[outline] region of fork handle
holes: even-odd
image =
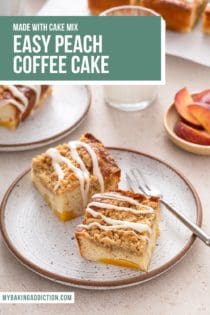
[[[174,208],[166,201],[162,199],[161,200],[161,201],[170,211],[172,213],[186,226],[200,239],[208,246],[210,246],[210,236],[209,236],[198,226],[191,221],[185,216],[181,213],[179,212]]]

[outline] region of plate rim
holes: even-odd
[[[43,277],[55,282],[64,284],[65,285],[88,289],[115,289],[139,284],[150,280],[160,275],[170,269],[182,259],[194,243],[197,237],[193,233],[189,238],[189,239],[180,251],[171,259],[159,267],[151,271],[127,279],[107,281],[96,281],[81,279],[69,278],[47,270],[38,266],[22,255],[15,247],[10,239],[6,229],[4,217],[6,207],[8,198],[18,182],[28,173],[30,172],[31,168],[28,168],[20,174],[11,184],[7,190],[0,205],[0,228],[3,239],[7,247],[17,260],[30,270]],[[118,147],[105,147],[109,150],[114,150],[133,153],[149,158],[163,164],[176,173],[184,181],[191,191],[195,201],[196,207],[196,224],[201,228],[203,215],[201,202],[198,194],[191,182],[179,171],[173,166],[161,159],[157,158],[152,155],[136,150]]]
[[[21,143],[11,144],[1,144],[0,142],[0,150],[1,152],[18,151],[23,151],[35,149],[49,144],[59,140],[66,136],[70,133],[84,120],[88,113],[92,102],[92,95],[91,88],[87,85],[79,85],[85,88],[87,95],[86,109],[85,110],[81,117],[79,117],[75,123],[70,127],[60,132],[53,136],[51,136],[42,140],[37,140],[37,141]],[[78,85],[74,85],[77,86],[78,88]]]

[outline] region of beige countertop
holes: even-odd
[[[0,305],[0,315],[23,314],[35,315],[40,314],[92,314],[109,314],[113,310],[116,315],[139,314],[153,315],[160,314],[177,314],[192,315],[209,314],[210,304],[209,294],[210,290],[210,249],[197,240],[192,249],[182,261],[172,269],[158,278],[147,283],[130,288],[112,291],[89,291],[66,287],[44,279],[23,267],[8,251],[0,237],[0,291],[62,291],[69,290],[75,292],[75,305]],[[157,101],[149,108],[144,111],[130,114],[117,111],[106,106],[103,101],[102,88],[98,86],[92,86],[93,98],[91,110],[86,120],[68,139],[75,139],[85,131],[90,131],[103,140],[106,145],[111,146],[127,147],[149,153],[167,161],[176,167],[185,174],[195,187],[198,192],[202,202],[204,213],[203,226],[210,234],[210,213],[209,209],[210,195],[210,157],[196,156],[181,150],[171,143],[164,132],[163,123],[163,114],[173,98],[175,92],[183,86],[188,86],[191,91],[203,89],[209,87],[210,77],[210,69],[193,63],[172,57],[167,57],[166,72],[167,84],[159,88],[159,96]],[[32,151],[16,153],[0,153],[0,200],[5,191],[17,175],[29,166],[32,157],[46,148],[42,148]]]

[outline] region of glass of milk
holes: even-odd
[[[157,95],[157,86],[155,85],[152,86],[148,85],[108,85],[104,87],[104,97],[107,104],[118,109],[126,111],[132,111],[141,110],[149,106],[155,99]],[[153,11],[139,6],[118,6],[120,7],[115,7],[105,11],[100,16],[154,16],[158,15]]]
[[[106,85],[108,86],[104,86],[104,97],[107,104],[115,108],[126,111],[133,111],[142,110],[148,107],[155,99],[157,95],[157,86],[137,85]]]

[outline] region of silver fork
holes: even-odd
[[[195,224],[184,215],[167,202],[164,198],[160,191],[155,187],[151,185],[147,184],[147,183],[142,173],[139,169],[133,169],[128,173],[126,174],[126,178],[129,185],[132,191],[145,194],[145,195],[150,196],[156,196],[160,198],[160,200],[170,211],[173,214],[187,227],[200,239],[208,246],[210,246],[210,236],[207,235],[200,227]]]

